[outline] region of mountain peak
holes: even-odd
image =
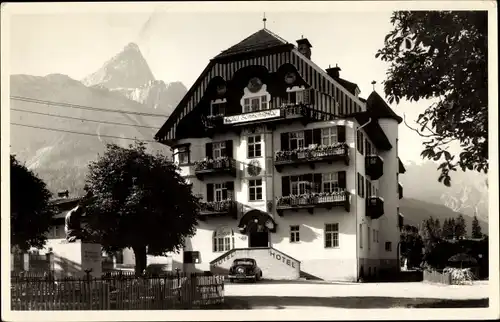
[[[134,43],[130,43],[124,47],[124,49],[104,64],[100,69],[83,79],[82,82],[87,86],[101,85],[109,89],[132,88],[137,88],[144,84],[154,81],[155,79],[150,68],[142,54],[138,45]]]

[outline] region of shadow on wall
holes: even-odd
[[[57,272],[63,276],[74,276],[79,274],[83,271],[82,270],[81,264],[79,264],[66,258],[56,255],[54,255],[54,267]]]

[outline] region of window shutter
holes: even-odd
[[[284,151],[289,149],[289,134],[287,133],[281,133],[281,150]]]
[[[233,141],[231,140],[227,140],[226,143],[226,156],[232,158],[234,158],[233,151]]]
[[[226,183],[226,189],[232,191],[234,190],[234,183],[233,181],[229,181],[227,182]]]
[[[314,129],[311,131],[313,131],[312,135],[313,137],[312,139],[314,144],[322,145],[321,144],[321,129]]]
[[[282,196],[289,196],[290,194],[290,177],[288,176],[283,176],[282,179]]]
[[[308,188],[309,192],[312,192],[314,190],[313,175],[314,174],[305,174],[304,176],[303,174],[304,181],[308,182],[311,185]]]
[[[314,191],[319,193],[320,191],[321,193],[322,178],[322,174],[318,173],[317,173],[315,174],[314,175],[313,181],[314,183],[314,187],[315,187]]]
[[[338,142],[345,142],[346,140],[345,126],[337,126],[338,136]]]
[[[304,133],[304,137],[305,147],[307,147],[311,144],[313,143],[313,135],[312,130],[305,130]]]
[[[212,184],[207,184],[207,202],[210,202],[214,200],[214,185]]]
[[[212,143],[206,143],[206,157],[210,159],[214,158],[213,157],[213,154]]]
[[[224,200],[228,198],[228,191],[227,189],[223,189],[222,192],[222,199]]]
[[[338,173],[339,187],[343,189],[346,189],[346,171],[339,171]]]

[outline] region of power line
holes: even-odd
[[[159,129],[158,127],[154,127],[141,125],[128,124],[116,122],[104,121],[86,119],[68,116],[59,115],[55,114],[32,111],[20,109],[11,108],[12,111],[27,112],[27,113],[41,115],[50,116],[68,119],[78,120],[83,121],[99,123],[115,125],[129,126],[134,127],[138,127],[154,129]]]
[[[13,125],[32,128],[60,132],[75,134],[79,134],[83,135],[99,137],[106,138],[125,139],[128,140],[135,140],[152,143],[159,143],[159,142],[151,140],[145,140],[134,138],[121,137],[117,136],[105,135],[99,135],[91,133],[79,132],[67,130],[50,128],[36,126],[23,124],[15,123],[11,123],[9,124]]]
[[[113,110],[93,107],[75,104],[66,103],[62,102],[57,102],[45,100],[41,100],[32,98],[17,96],[10,96],[10,99],[20,101],[33,103],[47,105],[62,107],[66,107],[82,109],[86,110],[106,112],[119,113],[135,115],[146,116],[167,118],[168,115],[140,112],[131,111],[123,110]]]

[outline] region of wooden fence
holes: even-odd
[[[78,279],[73,278],[57,279],[51,279],[11,278],[11,292],[12,310],[154,310],[177,309],[194,309],[222,303],[224,299],[224,279],[220,276],[179,275],[178,277],[171,276],[155,277],[108,277],[97,279],[90,278]]]
[[[426,282],[437,283],[451,285],[452,283],[452,275],[448,273],[444,273],[439,271],[433,270],[424,270],[423,273],[423,280]]]

